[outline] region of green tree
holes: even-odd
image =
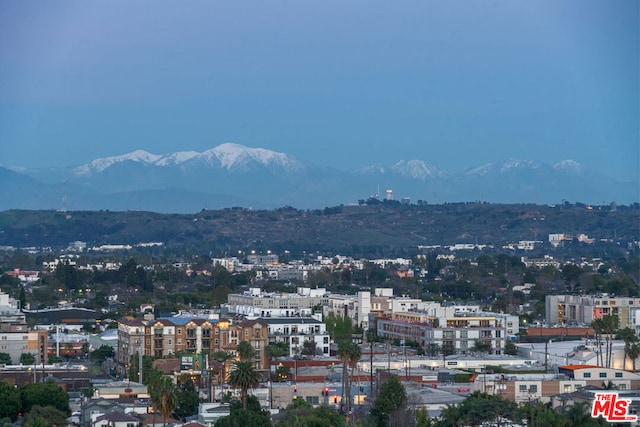
[[[11,357],[8,353],[0,353],[0,364],[8,365],[12,365],[13,363]]]
[[[25,427],[44,427],[67,426],[67,419],[68,415],[64,412],[59,410],[52,406],[44,406],[34,405],[29,412],[26,413],[23,421]]]
[[[222,391],[222,384],[225,378],[226,366],[227,362],[236,356],[232,353],[221,350],[217,350],[211,354],[211,360],[215,361],[218,369],[218,383]],[[216,392],[215,391],[215,387],[213,387],[212,392],[211,400],[215,401]]]
[[[338,355],[341,360],[342,366],[342,402],[344,411],[348,413],[351,401],[350,392],[349,370],[348,370],[351,359],[357,345],[350,341],[340,341],[338,348]]]
[[[234,363],[234,368],[229,375],[229,382],[232,386],[241,390],[241,398],[243,406],[243,410],[247,408],[247,397],[249,388],[255,388],[260,383],[261,375],[256,371],[251,362],[245,361],[239,361]]]
[[[48,381],[44,383],[33,383],[25,385],[20,391],[21,393],[22,409],[24,413],[28,413],[32,407],[37,405],[42,407],[51,406],[63,412],[69,416],[71,413],[69,403],[69,398],[67,392],[52,381]]]
[[[157,378],[154,378],[149,384],[149,393],[155,410],[161,414],[165,426],[173,411],[178,406],[178,399],[176,387],[169,377],[162,375]]]
[[[520,420],[523,416],[522,412],[516,403],[501,397],[478,392],[474,392],[458,405],[451,405],[446,407],[441,413],[441,417],[436,426],[442,427],[455,426],[477,426],[487,422],[493,422],[499,419],[507,419],[513,421]],[[547,424],[530,424],[542,426]]]
[[[510,340],[507,340],[505,346],[505,351],[504,349],[505,354],[515,356],[518,354],[518,349],[516,345]]]
[[[10,418],[14,422],[16,421],[21,407],[20,391],[14,386],[5,381],[0,381],[0,403],[0,418]]]
[[[251,347],[251,344],[247,341],[242,341],[238,344],[237,349],[238,356],[241,362],[242,361],[248,361],[252,359],[256,354],[255,350]]]
[[[22,353],[20,356],[20,364],[25,365],[32,365],[35,361],[35,357],[33,354],[29,353]]]
[[[632,371],[635,372],[636,370],[636,361],[637,359],[640,355],[640,344],[636,342],[636,343],[631,344],[627,356],[631,359],[632,363]]]
[[[326,406],[321,406],[317,408],[313,408],[313,406],[302,399],[295,399],[290,405],[274,417],[274,426],[279,427],[341,427],[346,426],[345,417],[337,412]]]
[[[262,410],[259,402],[255,396],[248,396],[246,409],[243,408],[243,403],[237,400],[232,400],[230,406],[230,415],[226,417],[222,417],[215,423],[215,427],[270,427],[272,426],[269,414],[268,412]]]
[[[189,416],[196,415],[198,414],[199,400],[198,393],[194,384],[189,375],[184,374],[180,376],[179,386],[177,390],[177,405],[174,412],[181,420]]]
[[[404,408],[407,400],[407,395],[404,387],[397,376],[393,375],[380,386],[380,390],[372,408],[371,413],[375,423],[379,427],[387,427],[390,419],[392,419],[395,413]]]
[[[630,350],[632,345],[637,341],[637,337],[634,330],[630,327],[626,327],[619,330],[618,333],[619,338],[624,341],[624,352],[623,365],[623,369],[626,369],[626,360],[629,355]]]

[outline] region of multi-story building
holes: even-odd
[[[314,306],[320,306],[326,293],[324,288],[317,289],[303,288],[298,288],[296,293],[266,293],[261,291],[260,288],[251,288],[243,294],[230,294],[228,297],[228,302],[225,306],[230,313],[253,315],[260,317],[290,317],[310,314]]]
[[[466,354],[479,344],[489,349],[491,354],[503,354],[506,343],[510,336],[518,333],[518,317],[504,314],[475,311],[463,306],[452,312],[456,307],[441,307],[435,304],[430,310],[426,311],[392,313],[392,316],[377,318],[377,336],[393,339],[416,342],[424,349],[433,344],[452,353]]]
[[[546,322],[553,325],[557,324],[566,325],[589,325],[593,320],[601,318],[607,315],[613,315],[618,316],[620,328],[630,327],[634,327],[633,314],[635,309],[640,308],[640,298],[611,296],[607,294],[585,296],[575,295],[547,295],[545,300],[546,306]]]
[[[288,344],[289,348],[289,356],[293,357],[301,354],[305,348],[305,342],[313,342],[315,345],[315,355],[330,355],[330,337],[326,330],[326,325],[321,321],[315,318],[308,317],[306,318],[265,318],[260,320],[267,324],[268,330],[269,342],[283,342]],[[312,346],[310,343],[306,346]]]
[[[7,294],[0,292],[0,352],[9,354],[14,365],[19,363],[20,357],[23,353],[29,353],[35,356],[38,363],[47,363],[48,359],[47,355],[48,339],[47,331],[29,331],[25,314],[20,311],[18,307],[18,302]]]
[[[237,323],[227,319],[214,319],[182,316],[153,319],[151,314],[144,318],[123,318],[118,323],[118,345],[116,353],[116,361],[121,370],[125,373],[132,356],[139,353],[157,358],[171,357],[178,354],[198,356],[195,363],[189,366],[191,370],[199,371],[204,368],[203,356],[209,355],[220,350],[231,352],[235,352],[240,341],[249,341],[256,352],[255,362],[258,369],[266,369],[267,364],[265,350],[268,342],[267,337],[267,326],[264,322],[247,320]]]
[[[530,401],[536,401],[549,402],[553,396],[565,393],[570,393],[588,386],[601,388],[603,383],[611,382],[618,390],[637,390],[640,386],[640,375],[620,370],[588,365],[570,365],[559,367],[559,374],[494,374],[484,373],[477,376],[472,386],[473,391],[481,391],[490,394],[499,395],[504,398],[520,403]]]

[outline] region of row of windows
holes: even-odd
[[[599,374],[599,378],[607,378],[607,372],[600,372]],[[621,378],[623,377],[623,373],[621,372],[615,372],[615,378]],[[584,374],[584,378],[591,378],[591,373],[589,372],[585,372]]]

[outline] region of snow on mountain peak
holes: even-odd
[[[152,154],[143,150],[139,150],[123,155],[103,158],[94,160],[75,169],[75,173],[80,176],[103,171],[117,163],[128,161],[149,165],[160,166],[191,165],[193,161],[200,161],[230,170],[236,168],[246,168],[252,163],[257,163],[266,166],[275,166],[290,170],[299,170],[305,168],[302,163],[288,155],[260,148],[249,148],[235,143],[225,143],[201,153],[194,151],[184,151],[161,155]]]
[[[556,170],[571,174],[578,175],[582,174],[584,171],[584,167],[579,163],[575,161],[570,159],[565,160],[561,161],[554,164],[553,167]]]
[[[435,167],[427,164],[421,160],[411,160],[407,161],[401,160],[390,167],[392,171],[404,177],[416,179],[437,178],[445,177],[446,173]]]
[[[101,172],[108,168],[114,164],[126,161],[130,161],[147,164],[152,164],[158,160],[161,156],[156,155],[143,150],[137,150],[130,153],[118,156],[107,157],[94,160],[89,163],[79,167],[74,171],[79,175],[83,175],[91,172],[92,171]]]
[[[243,166],[252,161],[264,165],[278,166],[290,169],[300,169],[303,167],[302,163],[285,154],[261,148],[250,148],[239,144],[231,143],[224,143],[207,152],[215,155],[220,162],[221,166],[229,170],[235,167]]]
[[[527,169],[532,170],[541,168],[543,166],[540,162],[533,160],[523,160],[510,158],[499,162],[492,162],[484,164],[468,170],[465,174],[470,175],[475,175],[484,176],[493,172],[504,173],[510,172],[516,170],[523,170]]]

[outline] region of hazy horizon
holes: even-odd
[[[293,2],[225,4],[198,2],[186,5],[163,1],[114,2],[104,3],[69,1],[0,3],[0,165],[31,168],[81,165],[97,158],[116,156],[140,149],[159,154],[190,150],[202,152],[226,142],[281,152],[314,164],[345,170],[381,163],[417,159],[451,172],[502,159],[536,160],[550,165],[571,158],[589,170],[623,181],[640,181],[640,59],[639,2],[628,0],[613,2],[590,1],[466,2],[405,1],[400,4],[360,0],[346,3],[330,1],[319,4]]]

